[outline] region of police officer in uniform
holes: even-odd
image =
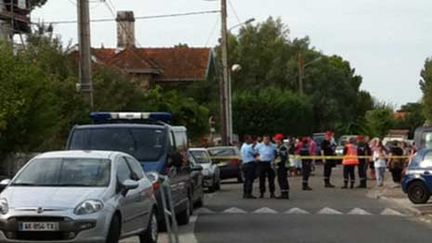
[[[363,156],[371,156],[372,152],[368,144],[365,140],[364,136],[358,136],[357,141],[358,139],[357,152],[358,156],[362,156],[361,158],[358,159],[359,163],[358,168],[358,173],[360,181],[359,187],[358,185],[357,188],[367,188],[367,170],[369,163],[369,159],[368,159],[364,157]]]
[[[324,156],[334,156],[335,154],[335,145],[332,140],[333,135],[332,132],[328,131],[325,135],[325,139],[322,141],[321,146],[321,155]],[[330,159],[326,158],[323,160],[324,166],[324,179],[325,187],[328,188],[333,188],[336,187],[330,183],[332,182],[330,182],[333,166],[334,168],[336,164],[334,159]]]
[[[276,134],[273,139],[275,142],[277,146],[277,156],[275,162],[275,163],[277,167],[277,177],[280,189],[281,194],[276,198],[281,199],[289,199],[289,190],[288,173],[288,169],[286,165],[287,164],[289,155],[288,154],[288,147],[283,143],[284,135],[282,134]]]
[[[275,189],[275,183],[274,185],[275,177],[275,172],[272,167],[273,162],[277,153],[277,149],[275,145],[270,141],[270,136],[263,136],[263,143],[257,144],[255,149],[258,154],[259,158],[258,167],[259,176],[260,198],[264,198],[264,194],[266,190],[265,182],[267,177],[269,185],[270,198],[276,198],[275,193],[274,195]]]
[[[354,186],[355,180],[355,168],[359,163],[357,153],[357,147],[355,144],[356,140],[355,138],[351,138],[344,148],[343,168],[344,182],[344,186],[342,186],[342,190],[348,188],[348,182],[350,182],[350,186],[351,190]]]
[[[255,179],[256,175],[256,162],[255,158],[256,154],[254,149],[254,145],[251,136],[247,135],[246,135],[244,139],[244,143],[241,148],[242,164],[242,170],[245,178],[244,181],[243,190],[244,188],[243,198],[248,199],[256,199],[256,197],[252,195],[253,187],[253,183]]]
[[[308,181],[311,173],[313,160],[307,157],[311,156],[311,149],[310,142],[309,138],[305,137],[304,137],[301,142],[297,145],[296,154],[307,158],[303,158],[301,159],[302,165],[302,170],[301,168],[302,174],[302,189],[306,191],[310,191],[313,189],[309,187]]]

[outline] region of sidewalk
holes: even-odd
[[[432,223],[432,203],[429,203],[421,205],[416,205],[411,202],[403,191],[400,185],[397,185],[393,182],[390,174],[386,173],[386,178],[383,187],[375,187],[375,181],[370,180],[368,181],[369,185],[374,186],[369,191],[367,195],[369,197],[389,202],[408,211],[412,214],[416,216],[426,216],[430,219],[425,219],[422,221],[427,221],[428,223]]]

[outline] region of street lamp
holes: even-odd
[[[227,0],[220,0],[221,8],[221,41],[220,46],[221,50],[221,54],[222,76],[220,82],[220,102],[221,130],[221,136],[223,145],[229,145],[232,141],[232,125],[231,108],[231,90],[230,71],[228,65],[228,32],[233,29],[239,26],[253,22],[255,19],[253,18],[249,19],[243,23],[233,26],[228,29],[227,24]],[[203,0],[206,1],[218,1],[216,0]]]
[[[309,62],[305,64],[304,62],[304,58],[300,52],[298,55],[298,57],[299,81],[299,91],[300,95],[303,95],[304,93],[303,83],[304,77],[304,71],[306,67],[319,61],[323,58],[320,56]]]
[[[241,26],[249,24],[255,21],[257,19],[253,18],[251,18],[241,23],[235,25],[231,27],[230,27],[228,31],[232,31],[231,30]]]
[[[233,142],[233,133],[234,135],[233,129],[233,125],[232,104],[232,84],[231,71],[236,72],[240,71],[241,67],[239,64],[234,64],[229,72],[227,87],[227,100],[226,98],[227,105],[227,126],[228,142],[231,143]],[[255,18],[249,18],[249,19],[243,22],[238,24],[231,27],[230,27],[228,31],[230,31],[238,27],[249,24],[255,21]]]

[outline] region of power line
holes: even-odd
[[[134,18],[137,20],[141,20],[154,19],[163,18],[180,17],[187,16],[200,15],[218,13],[221,11],[219,10],[209,10],[207,11],[187,12],[183,13],[169,14],[160,15],[140,16]],[[60,21],[49,21],[46,23],[53,24],[73,24],[77,23],[77,20],[62,20]],[[94,19],[89,21],[95,23],[102,22],[111,22],[115,21],[115,18],[105,18],[103,19]],[[112,11],[112,10],[113,9],[109,10]]]
[[[234,6],[230,0],[228,0],[229,6],[230,4],[231,9],[234,14],[234,15],[236,18],[238,22],[238,24],[241,24],[242,22],[239,17],[234,7]]]

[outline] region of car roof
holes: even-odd
[[[155,124],[149,124],[129,123],[108,123],[106,124],[94,124],[80,125],[76,125],[75,128],[80,129],[85,129],[104,128],[150,128],[159,129],[167,127],[169,125]]]
[[[125,153],[113,151],[108,151],[86,150],[88,151],[80,150],[70,150],[68,151],[56,151],[43,153],[35,157],[36,158],[84,158],[105,159],[113,159],[115,156],[120,155],[126,155]]]

